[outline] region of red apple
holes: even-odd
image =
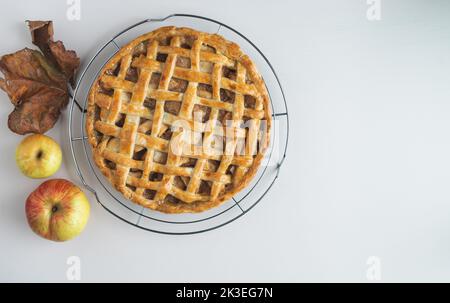
[[[87,198],[80,188],[75,185],[71,182],[63,179],[54,179],[43,182],[37,189],[31,193],[27,199],[25,209],[27,218],[29,225],[34,232],[44,238],[55,241],[65,241],[71,239],[79,234],[84,228],[87,222],[90,211],[90,206]]]

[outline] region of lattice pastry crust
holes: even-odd
[[[129,199],[148,208],[168,213],[199,212],[212,208],[229,199],[249,184],[261,163],[268,144],[271,121],[270,100],[264,83],[250,58],[242,52],[239,46],[216,34],[210,34],[187,28],[163,27],[139,37],[122,48],[105,66],[91,88],[89,95],[86,124],[89,141],[92,146],[95,163],[116,189]],[[177,121],[194,128],[190,132],[176,125]]]

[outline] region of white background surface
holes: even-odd
[[[67,48],[76,50],[83,60],[88,60],[100,44],[124,27],[145,18],[160,17],[176,12],[204,15],[227,23],[244,33],[257,44],[272,62],[278,72],[287,94],[291,120],[291,135],[287,161],[276,184],[260,204],[246,216],[218,230],[193,236],[166,236],[146,232],[120,222],[94,203],[87,228],[81,236],[67,243],[54,243],[38,238],[27,226],[24,213],[24,202],[27,196],[41,182],[23,177],[14,164],[14,150],[21,138],[7,130],[6,122],[11,106],[6,95],[1,92],[0,204],[0,281],[66,281],[67,257],[75,255],[81,258],[81,281],[134,281],[169,282],[226,281],[366,281],[368,256],[377,256],[381,262],[381,281],[450,281],[450,76],[450,1],[421,1],[381,0],[381,21],[368,21],[366,17],[367,5],[365,0],[333,1],[219,1],[215,4],[210,1],[81,1],[81,21],[69,21],[66,17],[66,1],[16,1],[3,2],[0,23],[0,53],[5,54],[31,45],[29,34],[23,21],[27,19],[54,19],[56,38],[64,41]],[[68,140],[62,135],[68,119],[66,114],[49,134],[67,150]],[[70,157],[66,151],[64,165],[56,176],[78,181],[74,172],[67,168]]]

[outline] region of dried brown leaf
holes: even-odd
[[[44,55],[46,57],[51,59],[51,54],[49,46],[49,42],[53,41],[53,36],[54,34],[52,21],[27,21],[28,26],[32,37],[32,44],[37,45]],[[56,63],[55,61],[51,63]]]
[[[63,73],[68,81],[73,85],[74,83],[74,76],[76,71],[80,64],[80,60],[77,56],[76,52],[71,50],[66,50],[62,42],[60,40],[55,42],[50,42],[49,46],[52,54],[56,61],[59,68]]]
[[[47,63],[44,57],[40,52],[26,48],[15,53],[3,56],[0,60],[0,70],[4,75],[6,79],[0,79],[0,88],[6,92],[15,108],[13,112],[9,115],[8,124],[9,128],[14,132],[19,134],[36,133],[44,133],[54,125],[59,116],[61,109],[67,105],[68,99],[68,94],[66,80],[63,74]]]
[[[61,110],[67,105],[69,97],[67,83],[69,81],[73,81],[75,73],[80,61],[75,52],[66,49],[61,41],[53,42],[53,26],[52,21],[27,21],[32,37],[32,41],[42,52],[25,48],[15,53],[6,55],[0,58],[0,70],[4,75],[4,79],[0,77],[0,88],[6,92],[15,108],[8,118],[8,126],[14,132],[19,134],[36,133],[44,133],[53,127],[59,117]]]
[[[73,85],[74,75],[80,63],[75,51],[65,49],[63,42],[59,41],[54,42],[53,37],[54,34],[52,21],[27,21],[32,38],[32,43],[39,47],[47,60],[53,65],[63,72],[68,81]]]

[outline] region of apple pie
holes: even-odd
[[[113,186],[128,199],[145,207],[167,213],[200,212],[219,205],[249,185],[262,162],[268,145],[271,125],[270,99],[264,82],[251,59],[237,45],[216,34],[211,34],[188,28],[162,27],[137,38],[119,50],[106,64],[90,89],[86,118],[86,129],[96,165]]]

